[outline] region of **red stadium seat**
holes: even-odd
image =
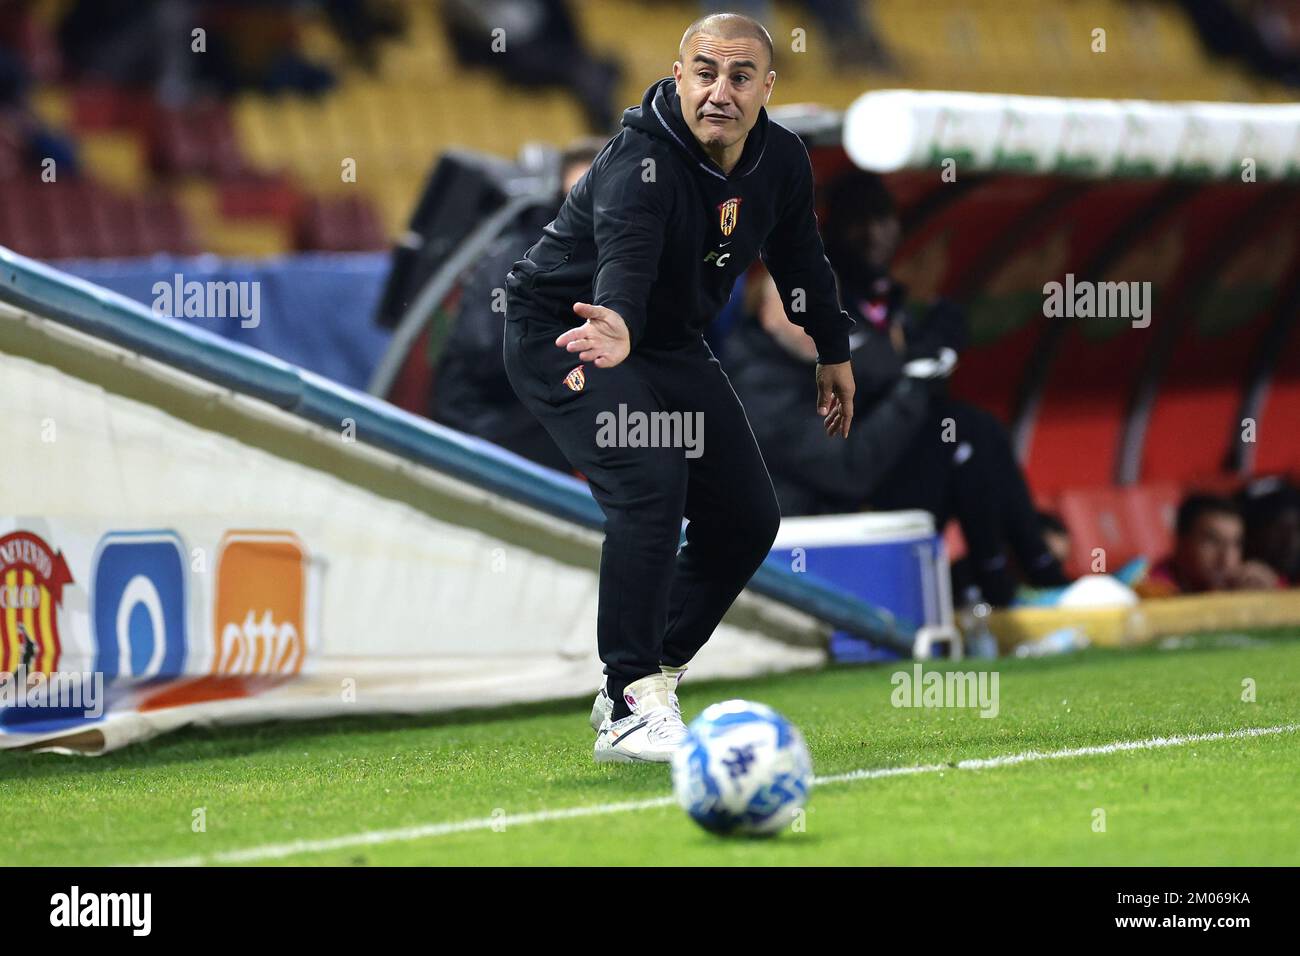
[[[302,212],[303,198],[288,176],[277,173],[268,174],[245,171],[241,175],[221,180],[218,185],[218,209],[223,216],[233,218],[266,218],[287,224],[293,222]]]
[[[1067,571],[1075,575],[1089,573],[1094,569],[1094,549],[1103,549],[1104,564],[1098,567],[1111,574],[1142,551],[1130,515],[1130,506],[1123,489],[1101,487],[1063,491],[1060,496],[1060,516],[1071,534],[1072,552]]]
[[[1275,370],[1259,414],[1257,429],[1253,473],[1258,474],[1290,474],[1300,478],[1300,320],[1292,320],[1292,333]]]
[[[47,259],[90,257],[128,257],[163,252],[192,255],[197,250],[188,221],[175,201],[167,196],[133,196],[120,194],[92,180],[62,180],[54,183],[7,186],[4,203],[0,205],[0,242],[26,255]]]
[[[1138,552],[1155,562],[1172,549],[1177,508],[1183,496],[1183,490],[1175,484],[1164,483],[1148,485],[1130,486],[1122,490],[1131,533],[1130,537]]]
[[[150,166],[155,172],[165,175],[199,175],[219,178],[238,174],[247,166],[239,149],[228,108],[224,103],[211,102],[191,105],[181,109],[172,109],[156,104],[144,114],[143,127]]]
[[[151,109],[151,99],[149,95],[117,87],[90,83],[77,86],[72,95],[72,119],[74,127],[80,131],[103,131],[137,127],[141,117],[147,115]]]
[[[1219,204],[1224,210],[1201,229],[1189,228],[1189,248],[1185,256],[1189,272],[1179,299],[1157,304],[1157,321],[1174,317],[1183,324],[1164,373],[1145,433],[1140,474],[1143,481],[1186,482],[1223,470],[1230,447],[1240,436],[1239,416],[1251,367],[1262,339],[1278,313],[1300,256],[1300,234],[1294,226],[1300,214],[1300,196],[1293,190],[1276,190],[1256,196],[1252,191],[1269,187],[1235,185],[1205,188],[1206,204]],[[1254,221],[1239,212],[1246,204],[1253,204]],[[1216,228],[1230,212],[1234,229]]]
[[[1124,243],[1112,253],[1100,274],[1087,277],[1101,281],[1150,281],[1155,301],[1149,328],[1135,328],[1127,317],[1062,320],[1070,323],[1055,349],[1056,358],[1039,402],[1025,462],[1032,486],[1041,490],[1106,484],[1116,479],[1119,453],[1131,404],[1158,344],[1171,322],[1180,322],[1181,314],[1169,306],[1181,298],[1185,286],[1196,281],[1202,248],[1238,212],[1247,195],[1239,191],[1226,194],[1208,188],[1190,193],[1190,198],[1150,223],[1129,224]]]
[[[907,236],[896,260],[896,276],[908,285],[912,298],[927,302],[940,295],[950,296],[967,307],[971,322],[972,346],[965,351],[953,382],[954,393],[965,398],[975,397],[979,405],[1010,422],[1021,381],[1041,336],[1042,328],[1035,320],[1041,313],[1041,281],[1039,277],[991,303],[984,292],[991,262],[999,262],[1020,245],[1027,220],[1061,188],[1061,182],[1042,177],[993,177],[962,190],[952,183],[939,186],[952,198],[947,204],[916,224]]]
[[[317,197],[308,201],[297,229],[297,248],[301,250],[342,251],[384,250],[388,245],[377,211],[365,197],[350,196],[341,198],[325,199]]]

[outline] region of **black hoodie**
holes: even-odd
[[[708,157],[685,123],[671,77],[650,86],[641,105],[624,111],[623,128],[604,148],[571,191],[558,214],[505,280],[512,299],[568,328],[584,322],[571,311],[574,302],[590,302],[619,312],[630,330],[632,345],[671,346],[697,336],[728,300],[734,283],[761,254],[781,293],[788,317],[811,335],[824,365],[849,360],[849,331],[854,323],[839,305],[834,276],[823,249],[814,212],[813,179],[807,151],[796,134],[769,119],[764,108],[747,138],[741,158],[729,176]]]

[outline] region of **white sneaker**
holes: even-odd
[[[653,674],[627,685],[624,693],[632,713],[616,722],[607,717],[603,720],[596,737],[593,753],[596,762],[668,762],[686,737],[686,730],[679,713],[671,704],[673,678],[663,674]]]
[[[594,700],[590,716],[590,725],[595,732],[599,732],[604,721],[611,716],[613,709],[613,703],[607,692],[606,687],[602,684]],[[673,690],[670,694],[670,704],[680,720],[681,714],[680,705],[676,692],[676,688],[687,668],[686,664],[680,667],[668,667],[661,665],[661,672],[673,680],[672,686]]]

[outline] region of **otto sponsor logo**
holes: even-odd
[[[981,718],[995,718],[999,711],[999,672],[924,671],[920,662],[913,665],[912,671],[897,671],[890,678],[895,688],[891,695],[891,704],[897,708],[979,708]]]
[[[620,447],[683,448],[685,458],[698,458],[703,454],[704,434],[703,412],[657,411],[653,412],[629,411],[625,403],[619,403],[617,412],[602,411],[596,415],[597,432],[596,442],[599,447]]]
[[[0,672],[13,672],[24,667],[28,673],[51,673],[57,668],[61,651],[59,620],[64,588],[74,582],[63,556],[37,535],[22,530],[0,537],[0,594],[4,595],[0,609]]]
[[[305,550],[295,536],[286,532],[232,532],[223,539],[218,559],[214,627],[216,644],[212,672],[221,675],[286,675],[300,672],[306,656],[306,585],[307,567]]]
[[[0,673],[0,710],[4,711],[7,722],[16,716],[14,710],[28,710],[38,712],[44,710],[58,710],[60,718],[68,716],[68,712],[78,712],[87,719],[97,719],[104,714],[104,675],[99,672],[76,672],[30,673],[21,665],[14,673]]]
[[[155,314],[177,317],[214,319],[239,318],[241,327],[251,329],[260,325],[260,283],[256,281],[186,281],[182,274],[175,273],[172,282],[158,281],[150,288],[154,296],[152,307]]]
[[[131,928],[133,936],[148,936],[151,931],[151,918],[152,896],[147,892],[126,893],[83,892],[74,884],[67,893],[57,893],[51,896],[50,925],[54,927],[120,927]]]
[[[1049,318],[1129,318],[1133,328],[1146,328],[1151,324],[1152,282],[1094,282],[1085,280],[1077,281],[1073,273],[1067,273],[1064,282],[1048,282],[1043,287],[1044,302],[1043,315]]]

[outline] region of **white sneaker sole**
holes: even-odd
[[[667,763],[671,761],[671,753],[653,757],[647,756],[635,756],[611,748],[592,751],[595,763]]]

